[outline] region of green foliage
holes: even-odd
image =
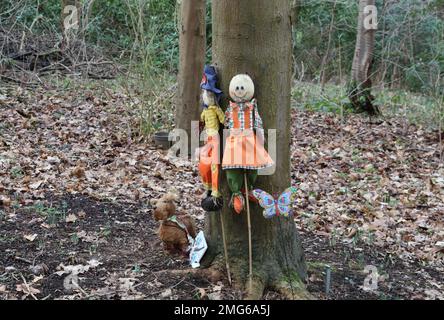
[[[180,0],[94,0],[86,33],[86,41],[103,49],[118,59],[120,63],[129,64],[130,72],[134,71],[138,79],[133,81],[138,90],[153,92],[160,89],[157,79],[162,73],[160,82],[171,84],[170,76],[176,74],[178,69],[178,19]],[[402,88],[436,97],[444,95],[444,0],[429,0],[387,1],[377,0],[379,26],[376,35],[375,60],[373,67],[373,84],[386,86],[397,89]],[[348,82],[355,47],[358,7],[358,1],[340,0],[331,1],[317,0],[298,0],[297,20],[294,30],[295,77],[304,81],[319,81],[323,59],[326,58],[325,73],[329,81],[338,84],[343,84]],[[23,25],[37,33],[42,30],[49,30],[60,34],[61,0],[23,0],[19,2],[12,0],[2,0],[0,4],[0,25]],[[306,102],[305,107],[309,109],[343,112],[345,93],[341,91],[341,94],[326,98],[324,91],[318,97]],[[207,0],[207,62],[211,61],[212,26],[211,21],[211,1]],[[163,124],[146,124],[142,131],[149,132]],[[0,63],[6,65],[13,62],[0,55]],[[143,118],[148,119],[155,117],[151,111]],[[143,89],[138,82],[146,80],[147,83]],[[79,0],[85,6],[91,0]]]
[[[304,66],[305,77],[307,80],[318,79],[321,70],[319,68],[322,60],[327,51],[329,32],[333,11],[333,1],[314,0],[301,0],[299,3],[299,10],[297,24],[295,29],[294,42],[295,59],[297,63],[303,62]],[[330,51],[330,55],[335,57],[333,61],[329,61],[327,68],[327,73],[331,73],[340,69],[344,70],[345,75],[351,68],[351,62],[353,57],[356,38],[356,30],[358,10],[357,4],[353,1],[338,1],[334,13],[335,14],[334,27],[331,35],[332,41]]]
[[[131,99],[127,111],[138,114],[137,134],[149,137],[154,131],[172,128],[174,113],[175,93],[174,78],[178,68],[178,15],[180,0],[95,0],[86,32],[86,41],[104,49],[128,65],[128,74],[117,81],[127,92]],[[415,0],[386,2],[377,0],[379,24],[376,40],[373,83],[396,88],[395,90],[381,90],[377,92],[375,104],[381,106],[388,116],[403,114],[409,121],[441,126],[443,112],[444,80],[444,0]],[[323,87],[300,82],[293,88],[293,96],[298,108],[315,111],[330,112],[346,115],[353,111],[350,106],[346,89],[354,53],[358,10],[357,1],[337,0],[334,9],[334,1],[314,0],[299,0],[297,23],[294,32],[295,74],[299,80],[319,80],[323,58],[326,57],[325,72],[329,81],[343,86],[327,84]],[[61,0],[48,0],[44,1],[24,0],[18,4],[12,0],[3,0],[0,4],[0,23],[8,20],[29,27],[33,25],[33,32],[44,30],[60,31]],[[211,21],[211,1],[207,0],[207,62],[211,61],[212,26]],[[431,96],[405,94],[400,88],[423,93]],[[16,167],[11,173],[12,178],[19,178],[24,174]],[[13,62],[9,58],[0,56],[3,66]],[[84,4],[91,0],[80,0]],[[327,47],[331,37],[329,52]],[[71,85],[68,77],[66,85]],[[333,13],[334,19],[330,34]]]
[[[381,0],[377,0],[378,16],[378,30],[376,34],[375,59],[373,66],[374,78],[414,91],[431,93],[444,87],[444,22],[443,18],[444,8],[443,0],[432,0],[428,1],[416,0],[386,2]],[[333,12],[334,1],[310,0],[299,0],[299,15],[294,36],[295,44],[296,77],[301,80],[319,80],[323,56],[327,57],[325,71],[329,78],[346,82],[351,68],[356,38],[358,7],[358,1],[337,0],[336,8]],[[330,35],[330,24],[334,14],[333,28]],[[327,50],[329,37],[331,37],[331,43],[329,53]]]
[[[61,0],[48,0],[44,1],[24,0],[16,10],[11,10],[17,5],[17,1],[13,0],[3,0],[0,6],[0,12],[7,13],[9,12],[9,17],[15,18],[17,23],[30,26],[40,14],[42,19],[38,19],[34,27],[37,30],[47,28],[53,29],[53,27],[60,25],[61,7]],[[5,19],[5,16],[1,17]]]
[[[17,166],[18,167],[13,167],[11,170],[10,174],[11,178],[15,179],[22,178],[24,175],[24,173],[21,167]]]
[[[149,54],[151,67],[171,71],[177,70],[178,46],[177,15],[176,4],[176,0],[165,0],[161,1],[153,0],[144,1],[136,0],[125,0],[126,5],[124,9],[128,20],[125,25],[125,30],[129,31],[128,36],[130,47],[133,53],[139,54],[141,59],[146,59]]]
[[[63,202],[61,207],[51,207],[53,206],[48,207],[41,203],[36,204],[33,208],[37,213],[46,218],[47,223],[51,225],[55,225],[59,222],[63,222],[66,218],[67,208],[67,203]]]
[[[388,118],[395,117],[400,117],[404,118],[406,122],[425,126],[431,128],[444,128],[444,96],[440,95],[437,96],[416,94],[403,90],[399,90],[377,89],[375,88],[372,93],[375,97],[374,104],[380,107],[383,115]],[[292,92],[293,107],[304,110],[320,112],[330,112],[346,116],[356,111],[350,105],[346,90],[343,86],[328,84],[322,89],[320,85],[306,82],[296,82]]]
[[[444,74],[444,36],[444,22],[434,7],[439,1],[429,1],[430,5],[420,0],[411,0],[392,4],[382,11],[380,24],[384,33],[378,31],[376,50],[378,54],[378,63],[388,67],[387,80],[391,79],[395,65],[402,72],[399,80],[401,87],[405,87],[413,91],[432,92],[436,90],[438,82],[437,76]]]
[[[153,62],[155,67],[172,71],[177,71],[178,43],[177,20],[176,0],[95,0],[92,6],[88,25],[86,31],[87,41],[105,49],[110,53],[120,57],[130,54],[135,49],[145,49],[140,47],[131,16],[130,11],[141,15],[143,23],[150,37],[149,45],[154,58]],[[33,31],[50,30],[61,33],[61,0],[47,0],[41,1],[25,0],[17,5],[16,0],[1,0],[0,5],[0,23],[7,21],[28,27],[36,20],[33,26]],[[91,0],[80,0],[84,7]]]
[[[304,110],[322,112],[330,112],[345,115],[353,112],[352,108],[349,106],[349,102],[346,90],[342,88],[332,85],[326,85],[323,89],[317,85],[302,82],[298,82],[292,91],[293,100],[296,102],[295,107]]]

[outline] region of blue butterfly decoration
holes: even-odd
[[[295,195],[298,190],[294,187],[290,187],[285,190],[278,198],[275,198],[271,195],[264,191],[260,189],[256,189],[252,191],[252,194],[255,199],[258,200],[260,206],[264,209],[263,214],[266,219],[270,219],[275,216],[281,216],[288,217],[293,214],[291,207],[292,204],[295,200]]]

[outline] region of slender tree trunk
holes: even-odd
[[[178,84],[179,88],[178,102],[176,112],[176,127],[187,131],[189,139],[191,136],[191,121],[198,121],[200,113],[200,82],[202,75],[205,61],[206,45],[206,30],[205,19],[206,5],[205,0],[182,0],[181,9],[181,18],[179,42],[180,50],[180,54]]]
[[[366,7],[371,6],[375,6],[375,0],[359,0],[359,13],[358,20],[357,37],[354,57],[352,67],[352,74],[349,92],[349,98],[354,108],[358,111],[364,111],[371,115],[375,115],[379,114],[379,109],[373,105],[374,98],[371,94],[371,89],[372,85],[371,78],[371,74],[373,58],[373,54],[375,43],[375,35],[376,29],[371,27],[366,26],[366,19],[368,23],[368,16],[365,12]]]
[[[297,23],[298,16],[299,10],[299,0],[292,0],[291,6],[290,11],[291,9],[291,16],[290,14],[291,19],[291,23],[293,28],[295,28]]]
[[[326,72],[325,68],[328,60],[329,60],[330,50],[331,48],[332,36],[334,25],[336,12],[337,0],[335,0],[333,4],[333,5],[331,13],[331,18],[329,30],[327,48],[322,60],[320,71],[321,69],[320,76],[321,90],[324,91],[325,84],[327,80]]]
[[[296,41],[295,36],[296,38],[297,23],[299,11],[299,0],[292,0],[291,5],[291,9],[290,7],[291,12],[290,16],[292,29],[292,41],[293,39],[292,46],[292,65],[291,63],[292,70],[291,68],[292,75],[292,79],[295,79],[296,75],[296,70],[297,68],[295,55],[294,53],[296,49],[295,46]]]
[[[248,73],[255,83],[259,111],[263,119],[265,129],[276,129],[277,156],[275,160],[277,167],[276,172],[269,176],[260,176],[255,186],[271,193],[281,193],[291,184],[290,171],[290,103],[291,81],[291,56],[292,50],[291,39],[290,2],[286,0],[218,0],[213,2],[213,60],[219,71],[221,87],[227,94],[230,80],[235,74]],[[253,289],[247,291],[246,298],[261,298],[265,288],[273,288],[283,293],[289,298],[304,299],[311,297],[305,289],[306,268],[304,255],[293,219],[278,217],[268,220],[262,216],[262,208],[250,202],[252,223],[253,253]],[[222,212],[227,238],[230,266],[235,284],[243,289],[246,283],[248,274],[248,255],[247,216],[245,212],[240,215],[235,214],[228,208],[229,194],[223,171],[222,188],[225,206]],[[206,235],[209,245],[209,250],[204,263],[208,264],[221,252],[220,219],[215,213],[206,219]]]

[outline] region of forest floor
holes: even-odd
[[[226,278],[212,283],[207,277],[187,271],[187,261],[164,253],[156,235],[158,224],[153,219],[150,201],[173,189],[182,195],[178,210],[193,215],[199,227],[203,226],[204,214],[197,204],[201,189],[195,164],[190,161],[174,159],[133,133],[137,118],[134,111],[128,110],[128,97],[116,90],[108,89],[105,81],[100,90],[79,86],[62,89],[41,88],[24,89],[14,85],[4,87],[0,93],[0,299],[240,299],[243,293],[229,287]],[[438,133],[407,123],[401,119],[370,120],[354,115],[343,119],[333,114],[308,112],[292,109],[292,180],[298,191],[295,222],[301,236],[308,266],[308,289],[318,299],[444,299],[444,170],[441,157],[442,147]],[[330,293],[325,295],[325,275],[328,267],[331,271]],[[270,291],[265,293],[264,299],[280,299],[279,295]],[[73,273],[78,273],[78,286],[72,286]],[[377,286],[373,287],[370,278],[377,279]]]

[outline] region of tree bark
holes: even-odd
[[[352,65],[352,73],[349,91],[349,97],[353,107],[358,111],[364,111],[371,115],[376,115],[380,113],[378,107],[373,105],[374,98],[371,94],[371,89],[372,85],[371,78],[371,74],[373,58],[373,54],[375,43],[375,36],[376,30],[373,28],[366,28],[365,23],[366,16],[365,9],[368,6],[375,6],[375,0],[359,0],[359,11],[357,33],[357,37],[354,57]]]
[[[206,44],[206,26],[205,21],[206,5],[205,0],[182,0],[181,9],[181,19],[179,41],[179,48],[180,54],[178,84],[178,102],[176,112],[176,128],[186,130],[190,141],[191,133],[191,121],[198,121],[200,114],[200,82],[202,75],[205,62]]]
[[[329,58],[332,39],[332,35],[334,26],[336,12],[337,0],[334,0],[334,1],[331,13],[331,18],[328,36],[328,39],[327,48],[322,60],[320,71],[321,69],[320,75],[321,91],[323,92],[327,78],[325,69],[327,62]]]
[[[248,73],[255,83],[259,111],[263,119],[265,129],[276,129],[276,172],[269,176],[259,176],[255,187],[265,190],[270,194],[281,193],[291,184],[290,171],[290,103],[291,81],[291,35],[290,2],[286,0],[219,0],[213,2],[213,63],[218,67],[221,87],[227,94],[230,80],[235,74]],[[264,288],[270,288],[280,291],[290,298],[299,299],[312,298],[305,289],[306,267],[305,260],[299,237],[293,220],[277,216],[268,221],[262,216],[262,208],[250,202],[252,226],[253,252],[253,289],[247,291],[246,299],[258,299],[262,297]],[[228,206],[229,192],[223,171],[221,184],[224,197],[224,207],[222,213],[226,232],[230,265],[234,281],[237,286],[244,288],[248,275],[248,257],[247,214],[236,215]],[[208,240],[209,248],[204,262],[208,265],[221,251],[220,220],[217,214],[210,214],[206,221],[206,236]],[[222,106],[226,106],[227,101],[223,101]]]

